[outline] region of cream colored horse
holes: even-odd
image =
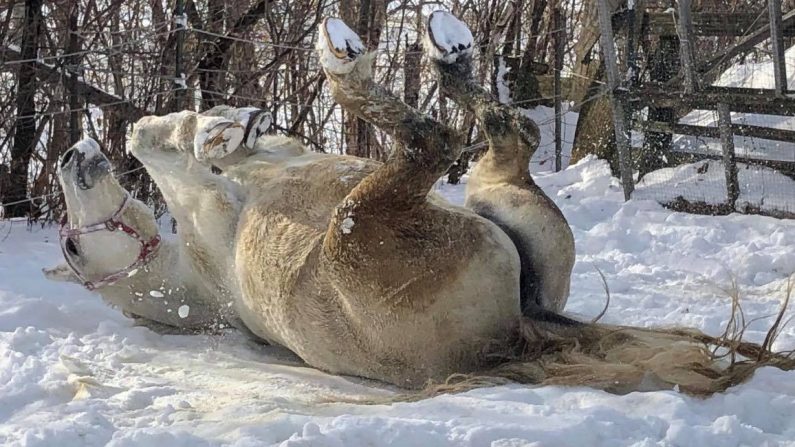
[[[130,148],[156,182],[178,223],[178,239],[160,241],[152,211],[129,195],[110,174],[110,165],[93,140],[83,141],[62,156],[58,175],[65,193],[68,219],[60,234],[66,263],[46,272],[49,278],[81,282],[132,317],[180,328],[199,329],[229,324],[293,351],[310,365],[329,372],[373,378],[404,387],[418,387],[430,380],[440,382],[454,373],[479,371],[495,363],[484,354],[499,352],[503,358],[525,358],[488,373],[535,383],[586,384],[618,392],[679,386],[694,393],[715,392],[741,380],[761,364],[790,365],[771,355],[745,369],[719,369],[702,343],[722,343],[702,334],[643,330],[577,323],[559,315],[566,302],[574,256],[573,238],[564,217],[527,174],[528,160],[538,144],[538,128],[515,110],[495,101],[473,81],[471,70],[472,37],[465,25],[447,13],[435,12],[429,19],[426,46],[441,89],[450,98],[474,113],[490,147],[470,176],[465,208],[453,206],[428,191],[462,151],[458,133],[406,105],[371,80],[372,59],[357,36],[338,19],[324,21],[317,48],[335,100],[347,111],[370,122],[393,137],[392,153],[387,163],[308,151],[293,139],[262,135],[270,123],[259,110],[220,107],[203,114],[183,112],[160,117],[145,117],[136,123]],[[732,348],[754,353],[766,352],[757,347],[733,344]],[[212,174],[211,165],[221,168],[224,175]]]
[[[472,174],[465,208],[452,206],[428,191],[461,152],[460,135],[454,130],[414,110],[372,81],[371,60],[358,37],[337,19],[325,20],[318,47],[333,95],[344,109],[378,126],[394,139],[393,156],[384,164],[358,158],[309,152],[292,139],[259,135],[264,125],[249,123],[249,111],[221,108],[204,115],[188,112],[140,119],[135,126],[129,150],[140,160],[159,187],[179,225],[178,240],[146,246],[158,234],[150,209],[130,198],[109,172],[108,163],[92,140],[82,142],[63,155],[59,173],[66,197],[70,232],[64,231],[64,253],[69,263],[48,272],[49,277],[83,281],[130,315],[174,326],[192,328],[232,323],[271,343],[287,347],[311,365],[330,372],[373,378],[412,388],[482,366],[481,354],[490,343],[515,331],[524,307],[528,313],[564,308],[574,255],[572,234],[559,210],[533,183],[527,172],[528,161],[539,140],[536,126],[494,101],[466,76],[455,79],[444,75],[446,66],[469,71],[469,57],[443,62],[450,53],[444,42],[433,43],[443,90],[475,112],[490,143],[489,151]],[[114,227],[129,226],[133,231],[101,231],[111,216]],[[212,174],[208,165],[222,167],[224,176]],[[98,222],[98,231],[80,232]]]

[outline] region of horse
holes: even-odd
[[[121,187],[97,142],[86,138],[61,155],[58,170],[68,212],[60,233],[65,263],[46,271],[47,278],[81,283],[135,319],[188,330],[233,326],[267,343],[286,347],[311,366],[331,373],[369,378],[411,389],[442,382],[455,373],[476,373],[495,366],[495,346],[523,346],[541,354],[542,363],[524,363],[525,380],[539,382],[554,380],[626,391],[654,385],[665,389],[686,381],[665,372],[681,365],[670,358],[687,359],[688,371],[701,380],[711,358],[698,343],[678,343],[691,337],[623,330],[578,322],[561,314],[567,301],[575,254],[574,239],[564,216],[527,173],[530,158],[540,142],[538,126],[515,108],[497,101],[475,81],[472,72],[473,37],[467,26],[449,13],[437,11],[428,18],[424,45],[441,92],[473,114],[489,146],[469,176],[464,207],[451,205],[431,191],[433,186],[462,152],[462,136],[454,129],[414,109],[372,79],[373,53],[368,53],[360,38],[338,18],[324,19],[316,48],[334,99],[347,112],[374,125],[392,138],[391,154],[386,162],[311,151],[292,138],[267,134],[271,119],[262,109],[217,107],[202,114],[190,111],[141,118],[134,126],[128,150],[140,161],[159,188],[179,228],[176,240],[161,239],[152,210]],[[591,346],[587,363],[568,350],[566,360],[548,358],[550,340],[577,339],[577,346]],[[560,374],[559,364],[575,358],[593,367]]]

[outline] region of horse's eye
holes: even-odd
[[[65,246],[68,253],[77,256],[79,255],[78,251],[77,246],[72,238],[68,238],[65,243]]]

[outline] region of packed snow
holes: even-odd
[[[681,197],[691,202],[702,202],[710,204],[724,203],[727,199],[726,177],[724,163],[716,160],[708,160],[655,171],[644,177],[636,186],[634,197],[657,200],[665,204]],[[742,211],[747,205],[768,213],[784,212],[795,213],[795,180],[767,167],[738,163],[738,181],[740,189],[740,194],[736,207]]]
[[[747,383],[707,399],[692,398],[673,390],[617,396],[590,389],[515,385],[489,388],[408,403],[365,405],[351,402],[390,396],[399,390],[361,379],[328,375],[310,368],[284,350],[251,342],[233,330],[217,335],[161,335],[140,327],[79,286],[45,281],[39,269],[60,262],[56,228],[26,228],[23,222],[0,222],[0,445],[15,446],[349,446],[684,446],[795,445],[795,373],[763,368]],[[647,200],[623,201],[619,185],[603,162],[589,158],[561,172],[536,174],[538,182],[561,208],[573,228],[578,252],[567,312],[587,319],[599,313],[605,298],[597,267],[607,276],[613,300],[604,322],[647,326],[686,325],[719,335],[729,317],[729,299],[725,291],[735,280],[742,291],[747,319],[766,317],[750,325],[747,338],[760,342],[783,297],[788,275],[795,271],[795,221],[740,215],[713,217],[675,213]],[[438,183],[436,190],[454,203],[462,202],[464,185]],[[795,329],[787,327],[775,347],[782,350],[795,348]]]

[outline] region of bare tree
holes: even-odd
[[[5,217],[22,217],[26,215],[29,208],[29,203],[11,203],[21,201],[27,197],[28,177],[30,161],[37,143],[36,134],[36,102],[35,98],[38,87],[38,83],[33,61],[37,56],[41,31],[42,0],[25,0],[22,41],[20,47],[20,56],[23,61],[19,66],[17,73],[17,86],[15,94],[17,115],[14,128],[14,137],[10,163],[9,180],[0,199],[4,202],[12,204],[5,207]]]

